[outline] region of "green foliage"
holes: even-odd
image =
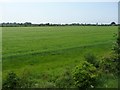
[[[3,86],[2,84],[3,88],[4,89],[12,89],[16,88],[20,86],[20,80],[18,76],[13,72],[12,72],[8,73],[8,74],[6,78],[7,79],[3,81]]]
[[[96,67],[95,67],[91,64],[85,61],[84,62],[77,66],[76,67],[74,71],[73,72],[73,78],[75,81],[75,86],[79,87],[80,88],[92,88],[96,86],[96,82],[97,82],[98,75]]]
[[[97,88],[118,88],[118,77],[110,73],[106,73],[100,72],[102,73],[98,76],[100,76],[98,80],[98,82],[97,85],[98,83]]]
[[[116,54],[120,54],[120,25],[118,28],[118,33],[117,31],[116,38],[117,38],[115,44],[114,42],[113,50]]]
[[[86,61],[92,64],[96,67],[99,67],[99,62],[94,54],[90,53],[89,53],[84,56]]]
[[[28,71],[24,71],[26,72],[23,72],[21,77],[19,77],[13,72],[8,73],[7,77],[4,79],[3,84],[3,89],[7,89],[8,87],[8,89],[21,88],[29,88],[35,86],[35,82],[30,78],[30,73],[29,75]]]
[[[61,88],[68,88],[73,87],[73,82],[74,82],[71,72],[68,70],[66,70],[60,77],[59,76],[55,82],[56,87]]]
[[[118,62],[117,58],[118,58],[116,54],[112,54],[109,56],[107,56],[102,59],[100,63],[100,68],[103,72],[108,73],[112,73],[116,75],[117,75],[119,70],[118,71],[119,65],[118,67]]]
[[[115,56],[115,58],[110,58],[113,59],[115,64],[117,64],[114,66],[115,69],[117,69],[115,70],[117,74],[120,75],[120,26],[118,26],[118,31],[116,35],[116,40],[113,47],[113,56]],[[114,64],[112,63],[112,64]],[[116,70],[117,70],[117,71]]]
[[[118,34],[116,34],[116,40],[113,46],[113,50],[112,48],[113,52],[112,54],[108,56],[103,58],[101,62],[101,67],[103,71],[112,73],[118,75],[119,75],[120,71],[119,73],[120,69],[120,66],[119,68],[120,64],[120,27],[118,27]]]

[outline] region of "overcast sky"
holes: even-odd
[[[31,2],[21,2],[7,3],[3,2],[5,3],[0,3],[0,23],[3,22],[24,22],[41,23],[98,23],[110,23],[113,21],[118,22],[118,3],[116,2]]]

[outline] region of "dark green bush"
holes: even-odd
[[[6,90],[7,89],[12,89],[13,90],[15,88],[28,88],[36,86],[35,85],[35,81],[32,80],[29,73],[26,71],[22,73],[21,77],[19,77],[13,72],[8,73],[7,77],[3,80],[3,86],[2,84],[3,88],[4,89]]]
[[[90,53],[89,53],[84,56],[86,61],[92,64],[96,67],[99,67],[99,62],[94,54]]]
[[[96,86],[96,82],[97,82],[98,75],[96,67],[92,66],[94,65],[89,63],[85,61],[84,62],[77,66],[76,67],[73,72],[73,78],[75,82],[75,86],[79,87],[80,88],[92,88]]]
[[[6,78],[7,79],[3,81],[3,86],[2,84],[3,88],[3,89],[7,90],[8,89],[14,90],[12,89],[16,88],[20,86],[20,80],[18,76],[13,72],[12,72],[8,73],[8,74]]]

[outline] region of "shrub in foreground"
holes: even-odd
[[[99,63],[95,55],[91,53],[89,53],[84,56],[86,61],[92,64],[96,67],[99,67]]]
[[[20,80],[18,76],[13,72],[12,72],[8,73],[8,74],[6,78],[7,79],[3,81],[3,89],[8,90],[6,89],[11,89],[14,90],[12,89],[16,88],[20,86],[20,81],[19,83]]]
[[[13,72],[9,72],[5,79],[3,80],[3,84],[2,85],[3,89],[8,90],[6,89],[11,89],[12,90],[16,88],[30,88],[34,86],[35,85],[35,81],[33,81],[30,77],[28,72],[24,72],[21,77],[19,77],[16,75],[17,74]]]
[[[96,67],[92,66],[94,65],[89,63],[85,61],[84,62],[77,66],[76,67],[73,72],[73,78],[75,82],[75,86],[79,87],[80,88],[94,88],[96,85],[97,80],[98,76],[98,75]]]
[[[117,75],[119,70],[118,69],[119,66],[118,65],[117,55],[109,55],[111,56],[107,56],[102,59],[100,63],[100,68],[103,72],[108,73],[112,73],[116,75]]]

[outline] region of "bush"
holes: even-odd
[[[119,72],[118,68],[119,68],[118,64],[117,55],[109,55],[111,56],[107,56],[102,59],[100,63],[100,68],[103,72],[108,73],[118,74],[118,70]]]
[[[4,81],[3,82],[3,89],[6,89],[4,90],[8,89],[12,89],[13,90],[15,88],[29,88],[35,86],[35,81],[32,80],[30,76],[30,73],[27,71],[25,71],[23,72],[21,77],[19,77],[13,72],[8,73],[8,74]]]
[[[73,80],[74,82],[71,72],[68,70],[66,70],[60,77],[59,76],[55,82],[56,87],[59,88],[69,88],[73,86]]]
[[[3,89],[6,89],[4,90],[8,89],[12,89],[13,90],[15,88],[19,87],[20,85],[20,81],[19,83],[20,80],[17,75],[13,72],[12,72],[8,73],[8,74],[6,78],[7,79],[3,81]]]
[[[84,62],[77,66],[76,67],[73,72],[73,78],[75,82],[75,86],[79,87],[80,88],[91,88],[95,87],[97,81],[98,75],[96,67],[92,66],[94,65],[89,63],[85,61]]]
[[[94,54],[90,53],[89,53],[84,56],[86,61],[92,64],[96,67],[99,67],[99,62],[97,60],[96,56]]]

